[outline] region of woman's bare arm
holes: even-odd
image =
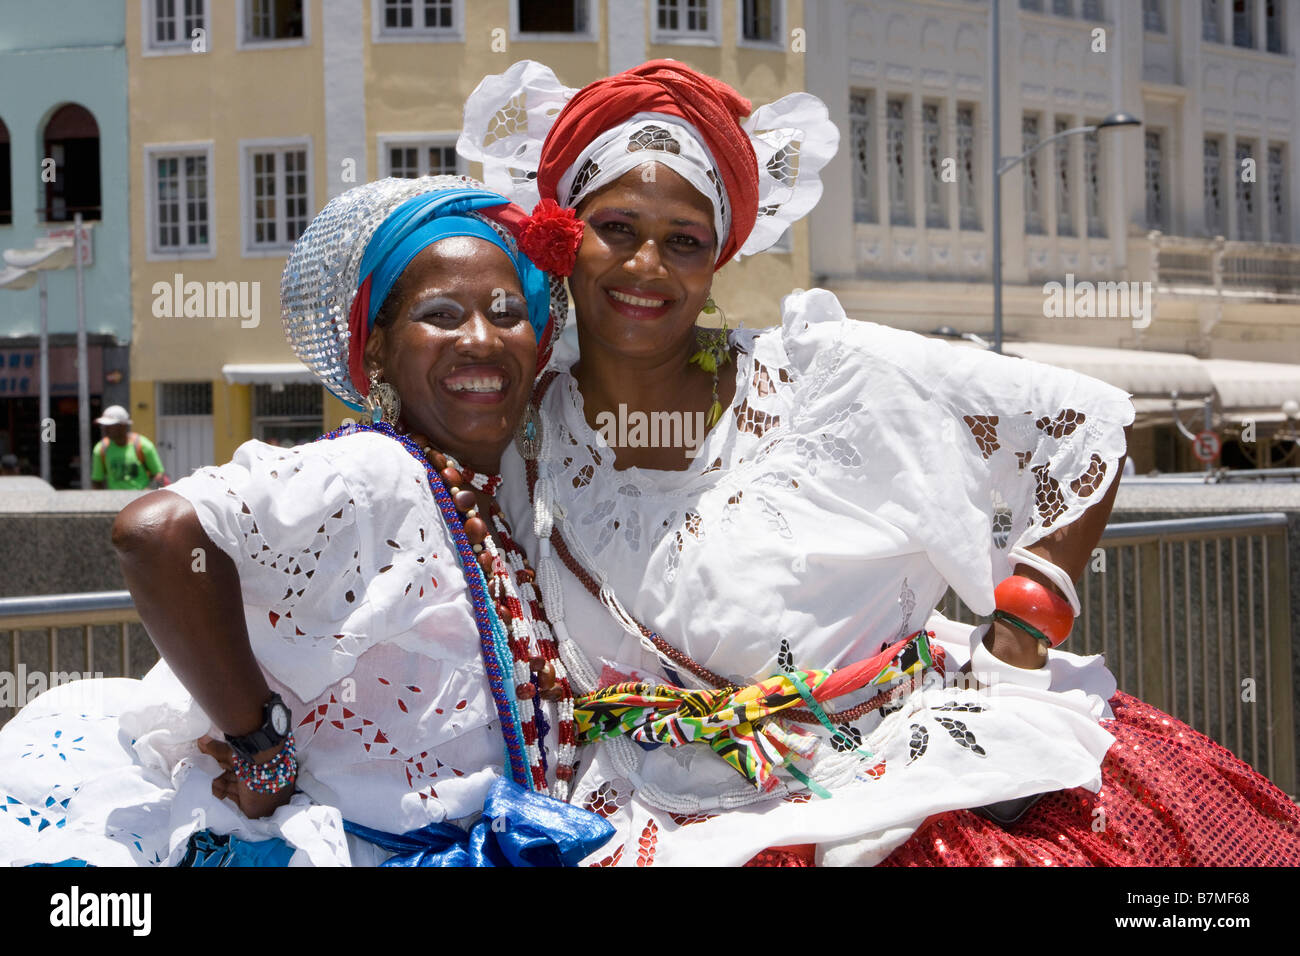
[[[197,702],[226,734],[244,734],[262,725],[262,707],[271,692],[252,653],[245,624],[239,578],[233,561],[207,537],[191,504],[181,496],[159,490],[134,501],[119,514],[113,525],[112,541],[140,617],[164,659]]]
[[[1108,522],[1118,489],[1126,456],[1121,456],[1116,465],[1117,473],[1106,495],[1090,507],[1075,521],[1036,543],[1028,549],[1054,563],[1064,570],[1072,581],[1079,581]],[[1026,668],[1039,668],[1046,662],[1046,651],[1041,642],[1024,632],[1001,621],[996,621],[984,640],[985,646],[997,657],[1015,666]],[[1039,582],[1055,593],[1060,593],[1040,571],[1018,564],[1015,573]],[[1125,426],[1126,445],[1131,437],[1131,426]]]
[[[244,617],[242,592],[235,563],[205,534],[193,506],[181,496],[167,491],[158,491],[137,499],[120,512],[112,528],[112,541],[140,617],[163,658],[203,710],[225,734],[242,735],[257,730],[263,723],[263,708],[271,692],[251,650]],[[218,759],[227,772],[213,782],[214,795],[234,798],[248,817],[263,816],[289,800],[291,786],[273,795],[254,793],[235,780],[226,743],[214,742],[200,747]],[[255,755],[257,763],[266,760],[279,751],[279,746]]]

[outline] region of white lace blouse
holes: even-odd
[[[342,819],[394,833],[477,814],[494,779],[503,772],[505,753],[461,565],[420,463],[391,438],[364,432],[287,449],[250,440],[227,465],[202,469],[168,487],[193,505],[205,532],[237,566],[250,644],[270,683],[291,709],[300,761],[299,796],[267,820],[250,821],[212,797],[209,787],[218,765],[195,749],[200,734],[220,735],[162,662],[142,681],[93,681],[92,705],[71,708],[57,690],[34,701],[0,732],[0,796],[53,815],[59,833],[37,833],[0,811],[0,859],[49,861],[73,856],[111,864],[176,861],[190,832],[205,826],[255,839],[280,835],[315,864],[350,862]]]
[[[688,469],[678,472],[614,468],[614,456],[584,419],[581,393],[564,370],[543,400],[538,489],[572,550],[634,617],[713,672],[743,684],[791,668],[829,668],[860,660],[922,627],[939,627],[953,670],[967,659],[969,631],[930,615],[948,585],[978,614],[992,613],[994,584],[1011,572],[1008,553],[1065,526],[1103,496],[1116,473],[1134,411],[1125,393],[1078,374],[846,318],[833,294],[814,289],[787,297],[781,327],[732,333],[739,351],[735,400]],[[622,740],[589,747],[574,798],[616,822],[624,842],[592,863],[740,863],[767,846],[816,841],[826,862],[876,862],[931,813],[1065,787],[1100,784],[1099,763],[1111,739],[1096,723],[1114,686],[1099,660],[1052,652],[1050,691],[1008,684],[997,693],[940,689],[912,696],[896,711],[870,714],[843,731],[873,755],[874,774],[860,766],[860,756],[822,747],[815,777],[828,785],[833,799],[814,799],[797,785],[762,799],[706,747],[642,749]],[[588,666],[569,667],[603,685],[633,674],[697,686],[688,673],[665,666],[565,569],[558,576],[560,599],[543,591]],[[525,495],[521,460],[512,451],[506,459],[503,504],[533,561],[548,561],[529,525],[535,516]],[[836,710],[863,698],[836,700]]]

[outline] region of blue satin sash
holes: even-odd
[[[437,822],[398,836],[344,820],[345,831],[395,853],[382,867],[536,867],[574,866],[608,841],[615,831],[605,819],[589,811],[525,789],[511,779],[498,777],[487,797],[481,817],[468,832],[451,824]]]

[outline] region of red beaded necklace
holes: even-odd
[[[515,693],[533,789],[567,801],[576,764],[577,744],[573,692],[548,619],[534,585],[535,575],[494,500],[488,513],[496,533],[495,539],[481,515],[474,492],[461,486],[467,484],[490,498],[500,486],[501,476],[478,474],[459,464],[455,459],[431,448],[421,435],[410,436],[436,469],[462,519],[465,532],[486,579],[497,616],[506,629],[514,669]],[[539,698],[556,703],[559,718],[557,762],[553,794],[547,784],[543,721]]]

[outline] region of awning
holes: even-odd
[[[1170,393],[1178,392],[1180,401],[1197,402],[1214,391],[1215,384],[1205,362],[1187,354],[1128,349],[1122,349],[1035,342],[1004,342],[1003,353],[1071,370],[1093,377],[1124,390],[1134,396],[1134,405],[1140,413],[1149,399],[1158,402],[1161,409],[1168,410]]]
[[[1272,421],[1284,421],[1283,404],[1289,401],[1300,403],[1300,365],[1221,359],[1207,359],[1200,362],[1208,371],[1218,393],[1222,410],[1227,416],[1248,415],[1259,422]]]
[[[308,367],[300,363],[288,363],[248,364],[227,364],[222,366],[222,374],[228,384],[278,385],[299,384],[318,384],[319,380]]]
[[[1170,415],[1170,393],[1177,391],[1180,411],[1189,412],[1200,407],[1206,397],[1213,394],[1217,413],[1232,419],[1250,417],[1260,424],[1286,421],[1282,406],[1289,400],[1300,403],[1300,365],[1224,359],[1200,359],[1187,354],[1033,342],[1005,342],[1004,353],[1089,375],[1129,392],[1138,415]]]

